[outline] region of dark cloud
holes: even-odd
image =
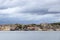
[[[5,23],[9,24],[10,23],[23,23],[21,24],[25,23],[23,24],[34,23],[38,23],[49,22],[47,23],[52,22],[60,21],[60,19],[57,17],[60,17],[60,5],[57,4],[60,4],[59,1],[60,0],[5,0],[7,1],[3,0],[4,1],[1,0],[0,3],[0,23],[4,24]],[[32,15],[33,14],[35,15]],[[57,14],[58,14],[58,15],[57,16]]]
[[[47,9],[30,9],[26,10],[23,10],[22,13],[44,13],[48,11]]]
[[[60,13],[60,12],[51,12],[47,11],[50,9],[27,9],[29,10],[24,10],[19,13],[25,13],[36,14],[55,14]]]
[[[9,8],[7,7],[0,7],[0,10],[7,9]]]

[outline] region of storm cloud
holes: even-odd
[[[0,24],[9,23],[20,23],[24,24],[35,23],[49,23],[56,22],[60,22],[60,0],[0,0]]]

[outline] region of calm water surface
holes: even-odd
[[[21,32],[17,31],[0,31],[0,40],[60,40],[60,32],[58,31],[54,32],[50,32],[46,31],[48,32],[44,31],[46,32],[42,31],[19,31]]]

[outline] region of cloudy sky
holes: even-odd
[[[11,24],[16,23],[26,24],[33,23],[49,23],[56,22],[60,22],[60,0],[0,0],[0,24],[9,24],[13,23]]]

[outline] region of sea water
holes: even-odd
[[[60,32],[58,31],[54,31],[56,32],[52,31],[0,31],[0,40],[60,40]]]

